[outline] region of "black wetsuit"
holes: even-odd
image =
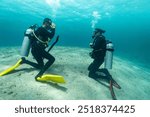
[[[47,42],[49,37],[51,40],[55,34],[55,29],[52,29],[51,32],[50,32],[43,27],[39,27],[35,32],[36,37],[33,34],[33,36],[30,36],[31,42],[31,52],[35,59],[36,59],[37,63],[32,62],[27,60],[24,60],[24,63],[28,64],[36,68],[41,69],[41,70],[37,75],[35,78],[39,77],[39,76],[43,75],[44,72],[54,63],[55,59],[52,55],[48,53],[45,49],[47,46],[47,45],[41,42],[42,41],[45,42]],[[48,59],[48,62],[44,65],[43,59],[45,58]],[[40,41],[36,38],[37,36],[41,41]]]
[[[89,66],[88,68],[89,72],[89,77],[93,77],[94,78],[99,77],[95,74],[96,70],[97,72],[100,66],[101,66],[104,61],[104,59],[106,52],[106,41],[104,36],[102,35],[95,37],[93,43],[92,47],[93,49],[92,53],[92,57],[94,60]]]

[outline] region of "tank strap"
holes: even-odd
[[[105,49],[109,51],[114,51],[114,49]]]
[[[102,51],[102,49],[97,49],[99,50],[94,50],[94,52]]]
[[[30,34],[24,34],[24,36],[26,36],[30,37],[32,35]]]
[[[48,41],[45,42],[41,40],[35,35],[34,31],[33,30],[33,34],[38,41],[44,44],[48,44]]]

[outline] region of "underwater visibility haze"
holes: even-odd
[[[106,31],[104,34],[107,39],[112,41],[114,45],[115,49],[114,55],[134,63],[140,67],[140,65],[145,68],[149,70],[150,66],[150,19],[150,4],[149,0],[0,0],[0,51],[4,47],[10,47],[21,46],[23,40],[24,32],[28,27],[34,24],[42,25],[43,19],[47,17],[52,19],[52,20],[56,25],[56,33],[54,39],[58,35],[61,37],[57,45],[62,47],[62,48],[67,46],[71,48],[76,47],[82,48],[89,49],[89,43],[91,42],[93,30],[96,28],[100,28]],[[138,98],[132,96],[128,99],[140,99],[143,97]],[[148,97],[144,96],[143,99],[150,99],[149,95]],[[148,89],[146,89],[145,94],[148,94]],[[139,71],[138,67],[132,67]],[[4,53],[8,50],[7,49],[3,49]],[[56,54],[58,51],[56,48]],[[73,51],[69,52],[75,52],[71,49],[69,49]],[[117,60],[122,60],[120,59],[114,59]],[[63,62],[66,63],[65,59]],[[119,70],[119,68],[115,67],[117,69]],[[47,99],[46,97],[42,99]],[[71,68],[67,70],[69,71]],[[134,79],[130,79],[131,81]],[[124,66],[121,67],[125,68]],[[118,63],[121,64],[121,62]],[[116,72],[113,73],[116,74]],[[96,98],[99,99],[99,97]]]
[[[66,46],[70,46],[87,47],[91,39],[92,32],[95,27],[99,27],[107,31],[106,32],[105,35],[107,39],[112,40],[115,46],[115,50],[116,54],[120,55],[134,59],[137,58],[140,62],[144,62],[148,67],[150,63],[150,55],[148,47],[150,47],[150,38],[149,34],[150,28],[150,7],[149,0],[114,0],[69,0],[36,0],[38,1],[32,0],[0,0],[0,32],[0,46],[21,46],[24,31],[31,25],[36,23],[39,25],[41,25],[44,18],[47,17],[51,18],[56,24],[57,28],[56,32],[60,35],[61,39],[58,45]]]

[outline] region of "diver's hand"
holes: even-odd
[[[50,25],[52,29],[55,29],[56,28],[56,24],[54,23],[53,23]]]
[[[89,45],[92,49],[93,47],[93,43],[90,43]]]

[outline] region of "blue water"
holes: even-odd
[[[69,46],[88,47],[89,43],[91,39],[92,32],[95,27],[99,27],[107,31],[105,34],[106,38],[112,40],[115,46],[115,54],[126,58],[132,61],[136,61],[147,66],[150,66],[150,54],[149,50],[150,46],[150,7],[149,0],[36,0],[0,0],[0,46],[21,46],[24,31],[31,25],[36,23],[40,25],[42,24],[42,20],[46,17],[50,18],[56,23],[57,27],[56,35],[60,34],[60,40],[58,45],[65,46]]]

